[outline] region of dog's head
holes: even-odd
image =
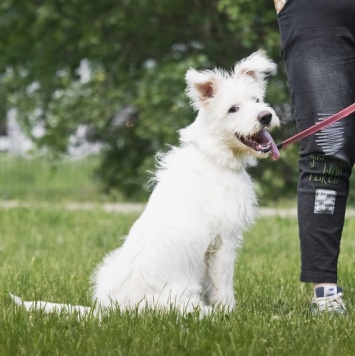
[[[279,126],[280,122],[274,111],[268,104],[264,103],[264,99],[266,87],[266,75],[276,70],[276,65],[267,57],[263,51],[258,51],[235,65],[234,70],[230,73],[218,69],[212,70],[199,71],[192,69],[188,70],[186,77],[187,87],[186,92],[191,101],[192,106],[200,112],[194,124],[194,136],[198,130],[201,135],[207,135],[210,139],[227,146],[237,154],[250,155],[259,158],[266,157],[270,152],[274,160],[279,158],[279,152],[269,132],[274,126]]]

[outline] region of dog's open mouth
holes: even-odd
[[[280,156],[279,151],[271,135],[267,129],[262,129],[261,131],[254,135],[247,137],[236,134],[236,137],[245,145],[258,152],[265,153],[271,152],[272,158],[273,160],[277,160]]]

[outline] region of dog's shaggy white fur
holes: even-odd
[[[177,308],[183,312],[199,309],[203,314],[208,313],[215,307],[223,307],[227,312],[235,307],[233,280],[236,250],[242,241],[242,233],[254,219],[255,195],[252,181],[246,171],[246,166],[255,164],[256,158],[264,158],[270,153],[277,160],[279,153],[267,129],[279,125],[279,120],[272,109],[263,101],[266,85],[266,73],[274,71],[275,66],[261,50],[236,64],[232,73],[217,70],[198,71],[191,69],[186,73],[187,94],[198,113],[196,120],[189,126],[180,131],[181,146],[172,148],[168,153],[157,156],[158,169],[154,179],[156,183],[145,210],[132,227],[123,245],[106,256],[92,277],[94,286],[93,299],[97,306],[104,309],[120,308],[121,310],[135,308],[141,309],[147,307],[163,309]],[[90,308],[43,302],[23,302],[20,298],[13,296],[14,300],[28,309],[40,308],[48,312],[65,308],[85,313]]]

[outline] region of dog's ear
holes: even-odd
[[[234,75],[237,79],[243,76],[246,76],[252,79],[263,87],[265,87],[266,83],[266,75],[270,73],[273,74],[276,72],[276,64],[268,58],[263,50],[259,50],[248,57],[244,59],[235,65],[234,71]]]
[[[215,97],[217,93],[219,84],[221,82],[222,76],[217,70],[212,70],[198,71],[194,69],[189,69],[186,74],[185,79],[187,84],[186,93],[190,100],[192,105],[195,110],[199,110],[203,106],[208,105],[209,101]]]

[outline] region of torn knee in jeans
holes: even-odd
[[[282,9],[284,6],[286,2],[286,0],[274,0],[275,8],[277,13],[279,13]]]

